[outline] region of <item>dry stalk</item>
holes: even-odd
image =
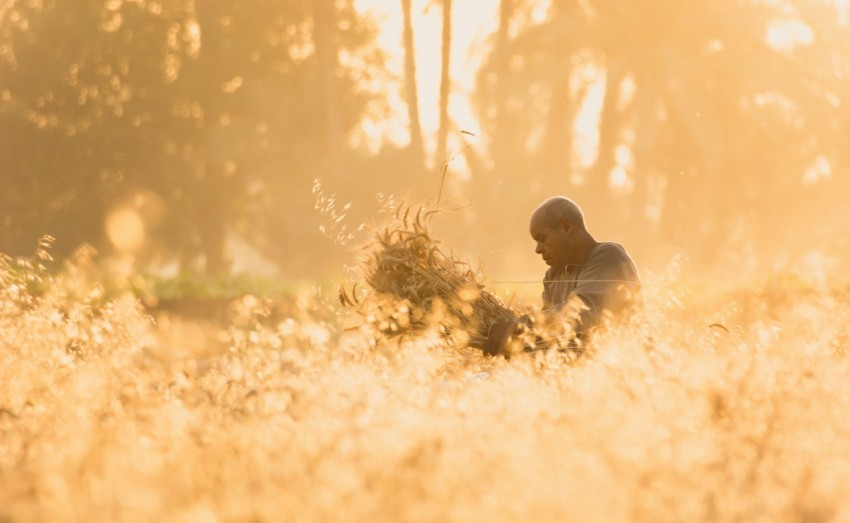
[[[415,334],[433,326],[438,327],[440,332],[462,345],[479,349],[486,339],[490,328],[495,322],[513,320],[519,315],[479,282],[479,275],[466,263],[445,252],[431,235],[426,221],[436,212],[420,208],[415,211],[407,205],[396,210],[396,221],[374,231],[375,240],[364,248],[364,260],[359,268],[369,289],[364,298],[358,299],[354,288],[351,292],[341,289],[340,298],[344,304],[355,307],[367,320],[387,335]]]

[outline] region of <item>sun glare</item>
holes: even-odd
[[[826,157],[821,155],[812,163],[806,171],[803,177],[803,183],[807,186],[830,179],[832,174],[832,167],[829,161]]]
[[[767,31],[766,38],[767,43],[772,47],[781,51],[790,51],[798,47],[810,45],[813,41],[814,37],[814,33],[810,27],[802,21],[795,20],[793,21],[783,21],[774,23]]]
[[[584,67],[585,71],[582,75],[589,85],[586,95],[578,112],[573,128],[575,135],[574,142],[577,168],[587,169],[595,162],[599,145],[599,133],[598,126],[601,109],[603,105],[605,93],[605,74],[597,67],[589,65]]]
[[[850,15],[850,0],[835,0],[837,6],[838,14],[839,21],[842,26],[846,27],[848,24],[848,15]]]
[[[479,0],[475,2],[453,2],[453,9],[451,71],[451,90],[449,112],[451,124],[450,133],[466,130],[479,135],[479,122],[471,103],[471,97],[475,87],[476,73],[489,48],[488,38],[497,26],[498,0]],[[357,10],[368,14],[377,20],[379,26],[378,43],[386,54],[389,83],[383,87],[393,117],[382,122],[373,122],[359,129],[354,142],[376,151],[384,141],[398,145],[405,145],[409,139],[406,117],[407,113],[402,96],[403,89],[404,51],[402,44],[401,6],[397,3],[389,3],[382,0],[357,0]],[[439,125],[439,98],[441,58],[441,13],[438,4],[422,0],[413,0],[413,25],[420,117],[427,149],[435,155],[436,135]],[[434,158],[436,164],[443,159]]]
[[[850,193],[850,0],[291,0],[0,0],[0,523],[42,521],[295,522],[664,522],[850,523],[850,228],[845,201]],[[404,53],[410,43],[411,6],[416,75]],[[447,120],[444,48],[451,51]]]

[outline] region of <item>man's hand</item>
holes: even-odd
[[[510,338],[516,332],[518,324],[516,321],[495,322],[491,327],[489,331],[488,337],[483,346],[483,350],[484,354],[493,356],[503,354]]]

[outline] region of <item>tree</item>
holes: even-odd
[[[553,2],[548,18],[541,23],[522,23],[524,4],[518,3],[512,27],[519,28],[513,38],[501,22],[489,60],[479,76],[478,108],[493,138],[493,171],[477,173],[477,191],[486,191],[491,183],[512,180],[511,205],[538,184],[547,190],[574,194],[582,201],[603,235],[627,227],[642,234],[654,230],[658,223],[648,218],[648,205],[654,206],[665,235],[707,260],[743,220],[754,222],[754,209],[770,208],[757,200],[758,187],[765,182],[792,195],[807,167],[825,157],[832,163],[840,161],[837,72],[836,63],[847,63],[846,47],[833,43],[830,52],[808,50],[808,45],[781,50],[764,38],[778,23],[804,20],[817,36],[829,33],[836,21],[813,3],[756,3],[727,0],[721,2],[679,1],[570,2]],[[606,87],[599,122],[599,142],[595,164],[585,172],[576,172],[553,145],[570,143],[558,135],[565,117],[571,124],[576,112],[563,109],[584,104],[582,89],[588,83],[573,73],[593,67],[605,79]],[[610,176],[616,166],[628,174],[614,193]],[[559,166],[560,178],[546,178],[547,166]],[[623,164],[616,151],[627,150],[632,161]],[[506,206],[506,198],[497,198],[501,209]],[[503,15],[512,3],[502,2]],[[578,183],[571,182],[566,175],[572,173]]]
[[[420,164],[424,158],[424,150],[419,111],[418,90],[416,76],[416,67],[411,0],[401,0],[403,16],[403,37],[405,81],[405,95],[408,111],[410,134],[410,149],[415,163]]]
[[[333,161],[338,161],[341,147],[343,146],[343,135],[340,114],[338,87],[336,77],[336,71],[338,67],[338,53],[333,34],[336,23],[336,17],[333,0],[313,0],[314,4],[313,18],[314,24],[313,39],[316,51],[318,71],[323,101],[320,108],[324,117],[324,139],[323,143],[324,153]]]
[[[637,162],[631,174],[638,199],[629,213],[619,218],[642,227],[649,226],[644,210],[650,173],[659,173],[667,179],[662,218],[667,235],[681,243],[690,243],[706,259],[713,257],[743,210],[753,207],[751,186],[798,178],[799,174],[785,169],[766,171],[767,161],[753,170],[752,151],[783,158],[782,163],[796,165],[811,163],[817,155],[830,151],[835,125],[832,81],[817,60],[802,61],[771,45],[763,36],[778,22],[798,19],[800,15],[790,4],[771,6],[733,1],[705,3],[694,0],[671,5],[660,0],[649,2],[595,2],[600,37],[598,47],[604,54],[609,74],[619,68],[634,82],[635,91],[627,108],[629,117],[619,122],[618,142],[624,145],[623,132],[629,128],[634,139],[629,145]],[[784,130],[781,142],[771,138],[778,128]],[[617,101],[607,99],[602,118]],[[606,163],[595,174],[603,177]]]
[[[447,148],[447,141],[449,129],[449,117],[448,110],[451,84],[450,71],[450,65],[452,41],[452,0],[442,0],[442,40],[441,63],[440,98],[438,141],[436,153],[438,163],[443,161],[448,153]]]
[[[293,272],[316,264],[296,246],[319,239],[318,224],[305,226],[303,216],[314,216],[309,190],[314,178],[342,176],[344,170],[329,168],[323,161],[330,147],[345,155],[349,136],[375,96],[368,90],[370,69],[379,70],[382,57],[373,44],[375,29],[358,15],[351,1],[263,0],[242,3],[223,0],[177,1],[164,5],[100,0],[72,0],[14,4],[0,22],[0,133],[11,139],[0,142],[0,171],[5,188],[0,195],[0,251],[25,253],[42,233],[56,235],[60,255],[85,242],[106,246],[102,233],[104,220],[112,207],[125,204],[141,191],[162,200],[164,226],[148,235],[185,267],[217,273],[228,269],[225,240],[236,232],[251,239],[268,255]],[[338,49],[369,67],[338,64]]]
[[[4,51],[0,63],[0,135],[0,171],[4,188],[0,197],[3,228],[0,249],[12,253],[28,252],[36,238],[47,233],[57,236],[56,251],[65,255],[83,241],[99,245],[103,240],[103,223],[106,212],[140,180],[136,173],[157,166],[169,137],[159,132],[173,126],[172,104],[161,96],[176,68],[189,51],[189,45],[178,37],[189,12],[178,3],[154,12],[134,4],[118,5],[91,0],[71,0],[40,5],[20,2],[12,5],[0,22],[0,37]]]
[[[550,23],[543,25],[535,24],[531,15],[533,3],[520,0],[504,0],[500,3],[498,28],[492,38],[492,50],[478,74],[475,102],[485,136],[490,138],[489,147],[490,158],[477,158],[469,153],[473,169],[472,186],[475,197],[474,204],[480,220],[496,230],[508,230],[525,221],[528,213],[543,197],[556,193],[567,194],[571,185],[570,168],[572,135],[571,128],[584,88],[572,89],[573,53],[577,53],[579,25],[576,21],[576,1],[553,1]]]

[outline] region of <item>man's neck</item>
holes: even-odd
[[[581,260],[578,266],[584,265],[587,259],[590,255],[594,249],[599,243],[588,233],[586,233],[583,238],[581,252],[578,258]]]

